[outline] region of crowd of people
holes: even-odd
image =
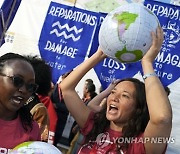
[[[169,138],[171,133],[172,125],[172,111],[168,96],[170,92],[169,88],[164,88],[154,71],[153,62],[155,58],[160,50],[163,40],[163,33],[162,28],[158,27],[156,33],[152,33],[152,45],[141,61],[144,74],[144,82],[134,78],[118,79],[114,81],[102,92],[96,92],[96,87],[92,79],[87,79],[84,84],[83,90],[83,97],[81,98],[75,89],[76,86],[86,73],[97,64],[107,57],[100,48],[90,58],[86,60],[76,68],[62,75],[61,81],[54,84],[52,82],[52,75],[50,67],[43,59],[37,57],[25,56],[13,53],[8,53],[0,57],[0,80],[1,86],[0,91],[0,147],[8,151],[21,143],[27,141],[40,141],[47,142],[56,146],[65,138],[68,140],[66,144],[70,147],[67,154],[94,154],[98,153],[131,154],[143,154],[148,153],[161,154],[165,153],[167,147],[167,143],[152,143],[150,138],[156,138],[160,137]],[[118,139],[124,140],[132,138],[143,139],[143,142],[118,142]],[[63,133],[69,124],[70,128],[67,135]],[[74,119],[71,124],[68,123],[70,116]],[[3,138],[7,140],[1,140]]]

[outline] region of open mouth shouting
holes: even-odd
[[[116,105],[112,104],[110,104],[108,108],[108,113],[110,114],[114,114],[118,113],[118,107]]]
[[[24,101],[25,101],[24,97],[20,96],[14,96],[11,98],[11,102],[13,106],[20,107],[24,105]]]

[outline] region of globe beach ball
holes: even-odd
[[[9,152],[9,154],[62,154],[60,150],[53,145],[45,142],[37,141],[30,141],[28,142],[24,142],[15,147],[14,149]]]
[[[159,21],[156,15],[142,4],[136,3],[128,3],[130,4],[123,5],[110,12],[105,18],[100,28],[99,35],[99,45],[103,52],[109,57],[121,63],[130,63],[139,61],[149,49],[152,43],[152,39],[151,32],[156,32],[156,30],[159,25]]]

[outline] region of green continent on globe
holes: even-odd
[[[127,47],[125,46],[122,51],[117,51],[115,54],[115,56],[119,61],[124,62],[135,62],[140,60],[143,56],[143,52],[140,50],[129,51],[125,48]],[[132,54],[136,57],[134,59],[127,61],[122,59],[121,56],[124,54]]]
[[[15,147],[13,150],[16,150],[22,147],[28,147],[31,143],[32,145],[32,141],[28,141],[30,142],[24,142]]]
[[[138,16],[138,14],[131,13],[127,12],[123,12],[119,14],[116,14],[114,15],[118,21],[119,23],[120,24],[125,23],[126,25],[125,29],[127,30],[129,28],[130,24],[134,23],[136,19]]]

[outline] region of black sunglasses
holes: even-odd
[[[38,85],[34,83],[30,83],[30,84],[25,83],[24,79],[22,77],[14,75],[15,76],[4,75],[6,74],[0,73],[1,76],[9,77],[12,81],[14,86],[17,88],[21,88],[24,84],[26,88],[29,93],[35,93],[38,88]]]

